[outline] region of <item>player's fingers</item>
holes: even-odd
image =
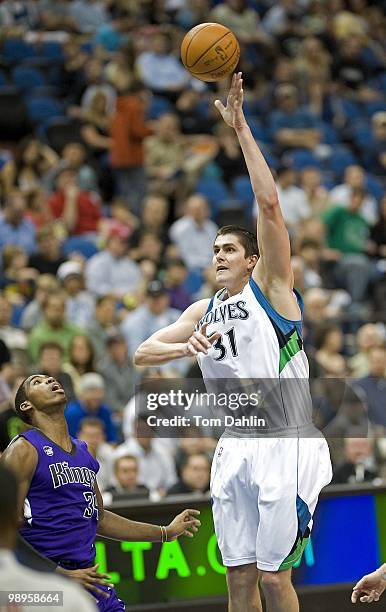
[[[187,536],[191,538],[195,537],[194,536],[194,534],[187,530],[186,529],[183,533],[183,535]]]
[[[351,602],[355,604],[356,602],[357,604],[358,596],[358,592],[354,590],[352,593],[351,598]]]
[[[202,352],[206,354],[207,354],[207,348],[204,343],[194,336],[192,336],[189,341],[191,341],[190,342],[196,350],[198,352]]]
[[[215,100],[214,105],[218,111],[222,114],[225,112],[225,108],[221,101],[219,100]]]
[[[194,356],[197,355],[197,352],[193,346],[190,341],[188,341],[187,346],[187,350],[190,354]]]
[[[217,332],[208,337],[208,339],[211,345],[218,340],[221,336],[221,334]]]
[[[111,579],[109,575],[102,573],[93,572],[89,574],[91,577],[101,579],[110,581]]]
[[[198,331],[195,331],[193,335],[199,342],[208,348],[211,346],[209,341],[205,335]]]
[[[110,593],[107,592],[91,584],[84,584],[85,588],[87,588],[87,590],[91,591],[100,597],[106,598],[106,599],[110,597]]]
[[[191,527],[195,527],[197,530],[201,525],[201,523],[195,519],[188,521],[185,522],[184,527],[188,528],[189,530]]]
[[[200,516],[200,511],[196,509],[186,509],[184,512],[190,515]]]

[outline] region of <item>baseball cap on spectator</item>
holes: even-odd
[[[148,296],[155,297],[166,294],[166,289],[164,285],[161,281],[158,280],[154,280],[149,282],[146,289],[146,293]]]
[[[75,261],[66,261],[60,265],[57,271],[57,276],[62,283],[65,280],[70,276],[82,276],[82,267],[80,263]]]
[[[79,385],[79,391],[81,392],[92,389],[105,389],[105,383],[103,377],[97,373],[91,372],[83,375],[80,380]]]

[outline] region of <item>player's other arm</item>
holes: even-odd
[[[356,603],[360,601],[362,603],[371,603],[374,601],[379,601],[380,597],[386,588],[386,563],[370,574],[366,575],[354,586],[351,598],[352,603]]]
[[[181,535],[194,536],[201,524],[197,517],[201,513],[197,510],[191,509],[187,509],[175,517],[173,521],[163,530],[159,525],[138,522],[130,520],[104,509],[102,497],[96,482],[94,488],[97,497],[99,518],[97,531],[98,535],[108,538],[122,541],[145,542],[143,541],[154,542],[169,541],[177,538]]]
[[[272,287],[275,282],[293,291],[293,275],[290,262],[290,247],[289,238],[282,214],[274,179],[261,151],[254,139],[243,112],[243,94],[241,72],[233,76],[226,107],[217,99],[215,103],[225,122],[235,129],[247,166],[253,191],[257,202],[259,211],[257,229],[257,234],[260,256],[253,273],[254,278],[260,285]]]
[[[194,303],[186,309],[175,323],[158,331],[139,346],[134,356],[134,364],[141,366],[155,366],[164,364],[172,360],[197,354],[199,352],[205,352],[218,337],[218,334],[214,335],[208,340],[205,335],[205,328],[198,331],[194,331],[197,323],[204,315],[207,309],[209,302],[208,298]]]
[[[24,438],[21,437],[7,447],[1,457],[0,462],[13,471],[18,481],[19,490],[18,503],[18,515],[21,522],[24,522],[23,509],[25,499],[29,490],[31,481],[37,465],[38,459],[38,455],[36,449]]]

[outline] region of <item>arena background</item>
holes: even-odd
[[[106,505],[131,518],[167,523],[177,510],[188,505],[203,509],[203,528],[196,540],[144,547],[98,540],[98,560],[111,574],[131,610],[225,610],[225,579],[213,536],[208,490],[209,467],[218,432],[197,430],[195,438],[149,439],[147,451],[135,425],[134,388],[145,377],[197,378],[197,366],[188,359],[144,371],[132,365],[137,346],[155,330],[172,323],[193,300],[213,295],[217,288],[211,269],[211,249],[217,226],[233,222],[254,229],[255,203],[235,134],[224,125],[212,102],[226,97],[229,81],[207,85],[190,78],[179,61],[179,46],[186,32],[197,23],[211,21],[226,24],[240,41],[246,118],[275,176],[283,212],[291,238],[295,285],[304,297],[304,341],[315,386],[315,420],[329,439],[335,475],[318,508],[312,541],[293,577],[305,612],[349,608],[351,584],[386,560],[386,394],[386,199],[384,195],[386,158],[386,22],[384,1],[348,0],[228,0],[221,2],[206,0],[72,0],[0,1],[0,242],[2,267],[0,285],[0,452],[24,426],[11,409],[15,390],[24,376],[39,371],[58,377],[70,399],[66,414],[71,434],[83,438],[94,448],[101,466],[99,482]]]

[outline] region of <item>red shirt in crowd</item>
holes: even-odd
[[[80,191],[78,197],[78,216],[76,224],[71,233],[74,235],[79,235],[91,232],[98,232],[98,223],[102,216],[99,196],[95,192],[85,191]],[[65,202],[65,198],[62,192],[57,191],[53,193],[49,199],[48,204],[55,218],[61,218],[63,211]]]

